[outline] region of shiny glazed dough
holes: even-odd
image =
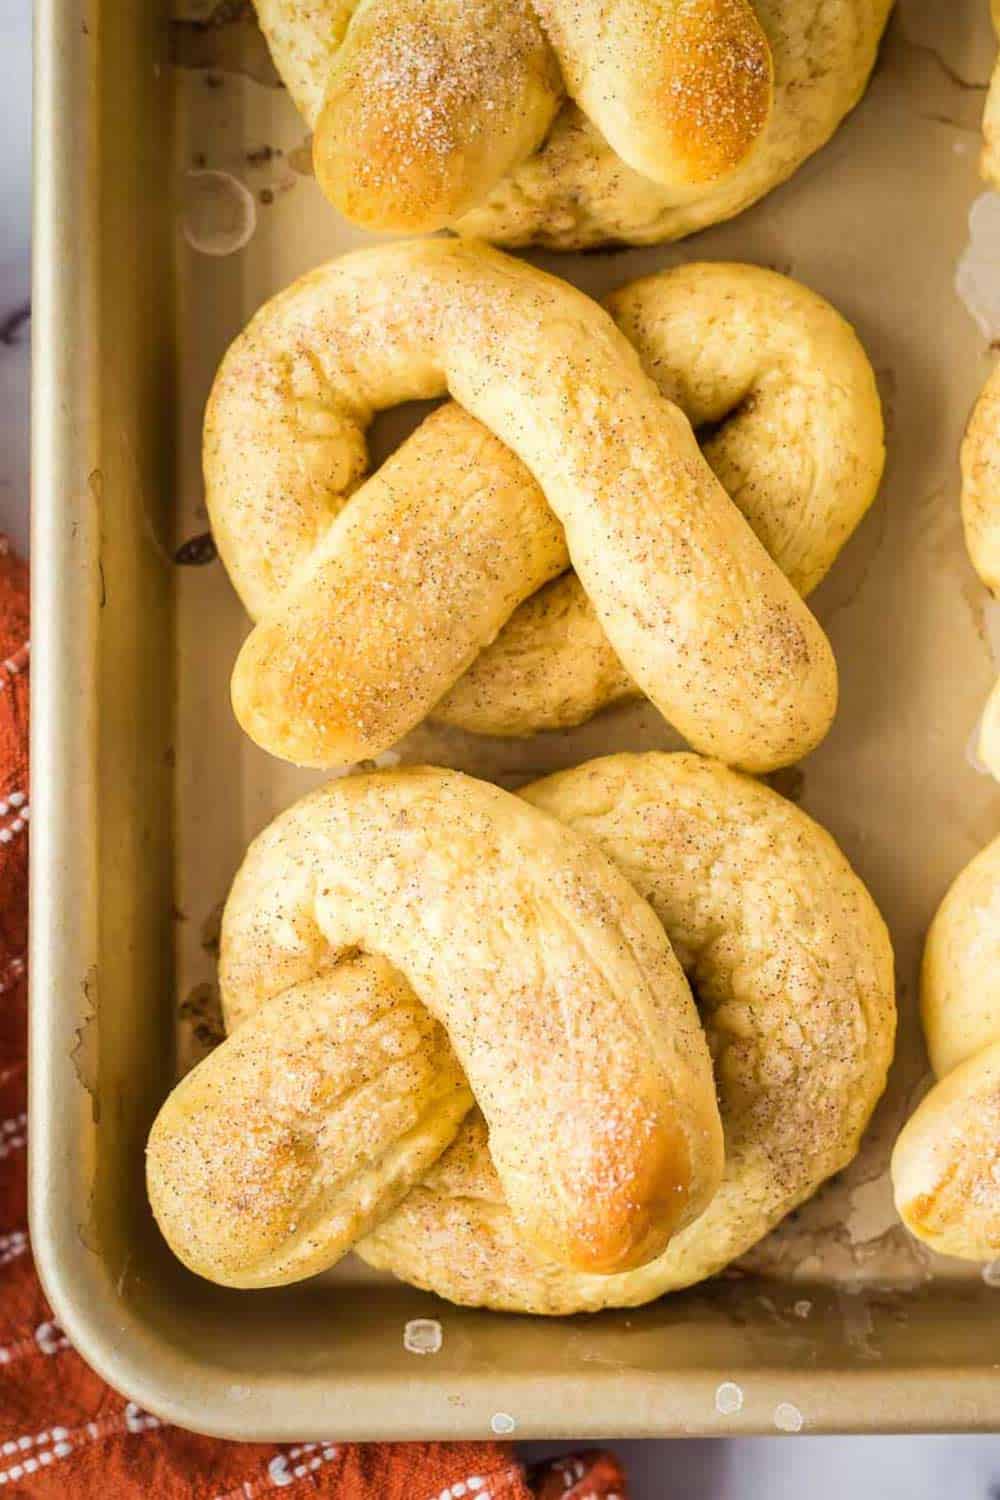
[[[227,901],[221,935],[220,980],[229,1038],[179,1084],[163,1106],[151,1132],[146,1167],[151,1204],[168,1242],[193,1270],[229,1285],[271,1285],[300,1278],[332,1264],[392,1208],[452,1139],[473,1094],[490,1126],[490,1152],[521,1235],[562,1263],[602,1271],[643,1263],[704,1208],[721,1175],[722,1141],[709,1057],[687,983],[655,915],[602,851],[522,799],[457,772],[424,768],[343,778],[303,799],[272,823],[252,844]]]
[[[523,598],[565,565],[564,545],[607,636],[630,675],[695,748],[750,770],[764,770],[799,759],[825,735],[836,705],[836,668],[826,636],[713,476],[683,415],[643,372],[635,351],[602,308],[565,283],[470,241],[423,240],[363,251],[321,267],[267,303],[229,350],[217,375],[205,419],[204,466],[213,533],[231,576],[259,624],[243,647],[233,676],[233,703],[241,724],[261,746],[301,765],[346,765],[384,750],[425,717]],[[449,390],[465,410],[439,413],[358,490],[366,462],[364,431],[376,409]]]
[[[692,5],[666,0],[509,0],[367,0],[320,0],[304,8],[284,0],[257,0],[257,10],[278,67],[308,124],[316,129],[315,158],[319,180],[342,211],[366,224],[414,230],[451,222],[459,231],[510,245],[538,243],[569,250],[610,240],[648,243],[677,238],[739,212],[783,180],[824,143],[860,97],[872,68],[892,0],[727,0]]]
[[[1000,1256],[1000,837],[985,848],[958,876],[937,912],[927,938],[921,978],[921,1012],[931,1064],[938,1081],[900,1133],[893,1155],[892,1170],[897,1208],[910,1231],[941,1253],[984,1262]]]

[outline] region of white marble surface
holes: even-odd
[[[629,1443],[615,1445],[628,1463],[634,1500],[798,1500],[838,1500],[846,1494],[861,1500],[1000,1500],[1000,1438],[795,1438]],[[30,7],[27,0],[0,0],[0,95],[4,100],[4,146],[0,159],[0,525],[21,547],[27,543],[28,403],[28,324],[20,318],[29,298],[30,57]],[[563,1449],[566,1445],[525,1445],[529,1457]]]
[[[632,1500],[997,1500],[1000,1495],[1000,1438],[944,1437],[843,1438],[791,1437],[631,1442],[612,1444],[628,1468]],[[530,1456],[561,1452],[565,1445],[524,1445]]]
[[[30,7],[26,0],[0,0],[0,97],[4,98],[4,144],[0,156],[0,527],[22,547],[27,543],[29,325],[25,317],[30,295],[29,253],[30,237]]]

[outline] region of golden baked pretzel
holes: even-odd
[[[976,403],[961,448],[962,491],[961,502],[966,544],[974,567],[985,585],[996,595],[1000,592],[1000,369],[999,365],[988,379]],[[1000,780],[1000,684],[998,680],[987,702],[980,727],[978,742],[979,759]]]
[[[721,1175],[722,1143],[708,1054],[685,978],[652,912],[601,850],[507,792],[456,772],[424,768],[347,778],[308,796],[275,821],[252,845],[229,896],[222,929],[220,977],[230,1038],[177,1087],[153,1126],[148,1155],[150,1199],[167,1239],[192,1268],[236,1285],[276,1284],[329,1266],[393,1208],[452,1139],[474,1096],[489,1123],[491,1153],[521,1235],[568,1266],[608,1271],[646,1261],[705,1206]]]
[[[255,840],[231,893],[223,922],[220,979],[230,1037],[173,1090],[150,1133],[147,1180],[156,1217],[174,1251],[198,1273],[235,1285],[268,1285],[314,1273],[355,1245],[366,1259],[458,1302],[546,1314],[640,1303],[711,1274],[740,1254],[852,1157],[886,1077],[895,1026],[891,946],[875,905],[828,834],[769,788],[692,754],[613,756],[543,780],[515,797],[449,771],[411,770],[347,778],[302,800]],[[717,1115],[702,1037],[671,944],[693,984],[710,1050],[726,1139],[721,1186]],[[458,1125],[471,1103],[463,1071],[481,1108]]]
[[[898,1137],[891,1163],[897,1210],[912,1233],[941,1253],[981,1262],[1000,1257],[1000,837],[978,854],[955,880],[937,912],[927,938],[921,976],[921,1012],[930,1062],[938,1081],[922,1101]]]
[[[277,66],[314,135],[314,168],[325,193],[347,217],[370,228],[419,232],[447,225],[496,242],[573,248],[606,240],[649,242],[675,238],[736,213],[781,181],[825,142],[863,92],[892,0],[611,0],[310,0],[255,0]]]
[[[424,240],[355,253],[312,272],[267,304],[230,349],[217,376],[205,419],[206,497],[219,550],[256,626],[240,653],[233,676],[234,711],[253,740],[286,759],[315,766],[347,764],[383,751],[427,715],[524,599],[572,562],[607,637],[631,678],[697,749],[753,771],[795,761],[823,737],[836,707],[836,668],[821,629],[706,465],[685,417],[644,372],[630,343],[595,303],[561,281],[469,241]],[[869,368],[848,330],[825,305],[781,281],[768,311],[789,307],[793,332],[783,356],[764,369],[780,341],[753,330],[730,395],[782,387],[770,409],[795,408],[818,443],[801,461],[844,478],[843,499],[805,479],[789,506],[822,513],[787,551],[831,555],[871,498],[882,458],[880,415]],[[462,405],[437,411],[365,484],[365,428],[377,408],[447,391]],[[820,369],[811,385],[781,378],[783,363],[802,375],[802,304],[811,309]],[[830,381],[823,337],[843,350],[844,398]],[[848,459],[827,466],[821,453],[844,441]],[[751,445],[767,444],[767,427],[750,426]],[[656,374],[655,317],[650,326],[650,367]],[[746,479],[744,504],[753,516],[753,478]]]

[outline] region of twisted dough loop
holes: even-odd
[[[323,96],[315,124],[314,161],[317,178],[330,200],[349,218],[371,229],[426,232],[454,222],[539,149],[568,91],[626,164],[666,188],[683,193],[727,174],[747,155],[767,120],[771,99],[770,49],[748,0],[398,0],[360,0],[340,38],[324,51],[325,75],[315,91]],[[286,4],[269,0],[258,7],[280,67],[287,56],[283,44]],[[324,25],[323,7],[309,8],[315,29]],[[326,27],[335,25],[327,6]]]
[[[468,448],[458,454],[460,511],[450,532],[457,537],[493,506],[497,523],[471,544],[470,561],[441,554],[439,521],[452,475],[421,459],[428,440],[417,437],[414,463],[401,448],[389,477],[382,471],[340,509],[365,468],[364,429],[376,408],[449,391],[529,469],[563,528],[569,555],[615,651],[639,686],[695,747],[752,770],[795,761],[823,737],[835,711],[837,670],[823,632],[714,479],[681,412],[660,396],[610,318],[581,293],[531,267],[465,241],[419,241],[350,255],[305,277],[264,307],[223,360],[205,418],[205,477],[213,531],[231,575],[258,624],[241,652],[233,679],[233,707],[250,737],[284,758],[312,765],[348,764],[381,751],[426,716],[518,602],[558,567],[550,518],[533,490],[516,498],[510,466],[493,472],[480,430],[468,429]],[[461,621],[477,589],[494,595]],[[513,587],[527,546],[534,570]],[[441,597],[454,631],[441,631],[436,600]],[[434,432],[462,433],[453,416]]]
[[[893,1155],[892,1171],[897,1209],[910,1231],[941,1253],[984,1262],[1000,1256],[1000,837],[985,848],[958,876],[937,912],[927,938],[921,978],[921,1012],[931,1064],[938,1081],[900,1133]]]
[[[698,0],[684,5],[663,0],[552,0],[534,5],[525,0],[384,1],[378,7],[354,6],[354,0],[317,0],[305,8],[282,0],[255,0],[279,71],[315,135],[319,179],[348,215],[373,223],[372,213],[389,212],[401,228],[432,223],[431,207],[462,232],[509,245],[544,243],[563,250],[614,240],[649,243],[676,238],[738,213],[789,175],[825,142],[861,96],[892,0],[753,0]],[[375,25],[381,24],[382,67],[370,64]],[[595,33],[595,17],[610,22]]]
[[[416,790],[480,788],[453,773],[404,772],[337,783],[283,815],[253,846],[226,909],[221,978],[232,1035],[168,1099],[150,1139],[149,1182],[156,1215],[175,1250],[201,1273],[245,1285],[309,1274],[321,1261],[298,1252],[302,1238],[320,1243],[330,1262],[353,1241],[366,1259],[458,1302],[555,1314],[637,1303],[712,1274],[744,1251],[850,1158],[885,1082],[894,1033],[892,957],[884,925],[867,893],[827,833],[770,789],[695,755],[609,756],[525,789],[529,861],[505,859],[447,806],[440,814],[448,852],[432,858],[436,834],[426,834],[413,876],[424,927],[412,943],[433,945],[445,910],[439,883],[460,890],[471,915],[441,940],[455,972],[490,975],[489,1027],[473,1088],[488,1115],[501,1094],[543,1154],[562,1174],[600,1118],[609,1090],[617,1106],[633,1099],[624,1079],[671,1058],[672,1100],[695,1108],[714,1174],[716,1141],[701,1089],[699,1049],[687,1031],[691,1006],[666,975],[671,1002],[645,1031],[638,1059],[628,1050],[636,1015],[632,991],[622,986],[617,1013],[593,1028],[573,989],[554,1009],[534,984],[555,982],[566,948],[558,915],[566,885],[554,883],[547,842],[535,845],[536,827],[559,830],[597,861],[575,891],[571,917],[589,961],[611,976],[653,951],[649,901],[695,987],[712,1056],[727,1145],[723,1183],[656,1259],[635,1270],[594,1276],[538,1250],[498,1176],[497,1130],[474,1111],[449,1147],[463,1097],[420,1006],[388,995],[386,1006],[404,1016],[406,1036],[385,1053],[386,1016],[362,993],[361,1013],[317,1047],[313,1020],[308,1045],[286,1044],[289,1013],[326,999],[336,982],[357,991],[352,965],[387,962],[367,957],[336,967],[308,908],[316,888],[308,872],[320,849],[324,871],[338,873],[321,918],[329,932],[332,906],[381,906],[382,890],[365,896],[326,837],[332,802]],[[642,917],[621,897],[621,924],[604,921],[590,881],[607,879],[599,848],[627,875]],[[304,1228],[311,1188],[337,1179],[347,1202],[336,1237]],[[390,959],[438,1015],[440,985],[397,939]],[[352,1070],[368,1027],[366,1086],[346,1108],[322,1077]],[[588,1168],[576,1209],[581,1219],[603,1224],[609,1208],[600,1173]],[[480,963],[481,946],[500,944],[532,981],[533,1002],[524,1009],[522,982],[507,991],[508,969]],[[495,1027],[511,1008],[524,1043],[501,1061]],[[531,928],[508,928],[508,897],[515,882]],[[409,932],[413,911],[395,908],[384,928]],[[283,1170],[293,1146],[309,1165],[297,1179]],[[364,1150],[354,1121],[363,1108],[370,1125]],[[371,1208],[365,1225],[350,1211],[361,1196]],[[517,800],[493,791],[498,813]],[[373,831],[354,820],[355,843]],[[412,1169],[397,1170],[414,1141]],[[384,842],[364,859],[377,866]],[[477,921],[472,964],[466,945]]]
[[[614,293],[605,304],[663,395],[675,403],[704,438],[702,454],[776,563],[804,597],[821,581],[876,495],[884,460],[883,424],[874,374],[854,331],[822,298],[784,276],[762,268],[721,263],[692,263],[639,280]],[[524,734],[578,724],[609,703],[640,693],[621,664],[576,576],[569,574],[531,595],[434,710],[434,718],[474,732],[498,735]]]
[[[983,582],[996,595],[1000,589],[1000,369],[998,365],[987,381],[974,408],[961,449],[962,490],[961,501],[966,542],[972,563]],[[979,757],[995,778],[1000,779],[1000,683],[999,679],[987,702],[979,730],[978,747]]]
[[[685,978],[653,913],[601,851],[510,794],[455,772],[423,769],[348,778],[304,798],[258,837],[237,876],[224,916],[220,977],[231,1038],[176,1088],[153,1126],[147,1162],[151,1203],[170,1243],[193,1269],[235,1285],[275,1284],[331,1264],[389,1211],[453,1137],[469,1101],[463,1074],[490,1125],[490,1152],[521,1235],[564,1264],[601,1272],[643,1263],[704,1208],[720,1177],[722,1144],[708,1054]],[[443,1027],[459,1064],[444,1058]],[[430,1024],[416,995],[441,1025]]]

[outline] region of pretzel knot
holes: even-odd
[[[959,874],[938,910],[927,937],[921,977],[921,1012],[931,1065],[938,1081],[919,1105],[898,1138],[891,1162],[896,1202],[902,1220],[913,1233],[940,1253],[985,1262],[1000,1257],[1000,868],[1000,839],[995,839]]]
[[[256,626],[242,649],[233,677],[234,711],[251,737],[277,755],[310,766],[343,765],[380,753],[432,712],[467,728],[507,734],[578,722],[615,697],[643,692],[695,748],[750,770],[792,762],[823,738],[836,705],[836,672],[829,644],[799,595],[821,578],[875,494],[883,458],[881,416],[870,367],[849,327],[820,299],[775,274],[733,265],[681,268],[627,288],[610,301],[614,319],[569,285],[471,242],[438,240],[359,252],[314,271],[267,304],[225,356],[204,426],[206,491],[216,542]],[[458,402],[436,412],[367,481],[364,430],[377,408],[447,392]],[[741,516],[700,451],[676,401],[706,436],[706,455],[745,514]],[[530,598],[572,562],[576,577]]]
[[[347,217],[370,228],[422,232],[448,225],[509,244],[542,241],[564,248],[611,238],[649,242],[682,234],[735,213],[780,181],[824,142],[863,90],[892,0],[568,0],[310,0],[256,0],[258,14],[280,72],[314,133],[313,165],[324,192]]]
[[[611,757],[547,779],[515,796],[456,772],[423,768],[338,779],[284,812],[251,846],[225,907],[219,972],[229,1037],[175,1088],[153,1125],[146,1162],[150,1201],[170,1246],[196,1272],[229,1285],[258,1286],[289,1282],[325,1269],[356,1245],[366,1259],[461,1302],[548,1313],[643,1301],[718,1270],[850,1158],[885,1080],[895,1030],[891,948],[871,899],[827,834],[770,789],[691,754]],[[678,957],[691,977],[704,1014],[700,1022]]]

